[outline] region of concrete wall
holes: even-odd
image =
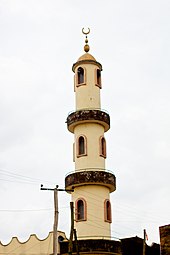
[[[159,228],[160,234],[160,241],[161,251],[161,255],[170,255],[170,224],[168,225],[162,226]]]
[[[87,154],[86,156],[78,157],[77,159],[76,155],[75,156],[75,170],[80,169],[95,168],[104,169],[105,167],[105,158],[101,157],[100,154],[100,149],[99,145],[100,137],[104,135],[104,127],[98,124],[94,123],[85,123],[75,127],[74,134],[75,132],[75,154],[78,152],[77,151],[77,137],[81,136],[79,135],[84,135],[87,139]]]
[[[105,221],[104,214],[104,203],[105,199],[109,199],[109,189],[103,186],[95,185],[87,185],[85,186],[77,187],[73,193],[72,194],[72,200],[75,205],[75,201],[79,198],[83,198],[86,201],[87,205],[86,214],[87,212],[87,220],[83,221],[75,222],[75,228],[77,229],[77,233],[78,239],[97,239],[102,238],[100,239],[106,238],[110,239],[110,231],[111,225],[110,223]]]
[[[77,86],[77,82],[75,77],[75,83],[76,101],[76,110],[83,109],[91,109],[93,108],[100,109],[100,89],[97,85],[96,87],[95,77],[97,66],[94,64],[81,64],[76,68],[75,73],[77,73],[77,68],[81,67],[84,68],[85,72],[85,81],[84,85]]]
[[[42,240],[41,240],[34,234],[30,235],[29,239],[28,240],[24,242],[20,242],[18,238],[17,237],[13,237],[11,241],[7,244],[5,245],[0,242],[0,254],[6,255],[4,254],[13,255],[48,255],[52,254],[53,250],[53,232],[50,232],[46,238]],[[60,232],[59,230],[58,235],[58,236],[62,236],[66,241],[66,237],[64,232]],[[60,253],[59,244],[58,246],[58,253]]]

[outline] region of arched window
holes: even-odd
[[[78,137],[77,144],[77,156],[80,157],[78,156],[83,156],[87,155],[87,151],[86,146],[87,148],[86,143],[86,137],[82,135]]]
[[[85,78],[84,69],[81,67],[79,67],[77,71],[77,77],[78,85],[83,84],[85,82]]]
[[[104,209],[105,221],[110,222],[110,224],[112,220],[111,217],[111,204],[109,200],[107,200],[109,199],[105,200],[104,205]]]
[[[101,70],[100,69],[96,69],[96,75],[95,73],[96,79],[96,85],[100,87],[98,88],[101,88]]]
[[[102,137],[104,136],[100,137],[100,145],[99,143],[100,149],[100,156],[104,157],[105,159],[106,157],[106,141],[104,137]]]
[[[76,202],[76,221],[81,221],[86,220],[86,202],[82,197],[80,200],[79,198]]]

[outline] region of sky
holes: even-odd
[[[102,108],[109,112],[111,120],[111,128],[105,135],[107,143],[107,152],[106,169],[113,171],[117,179],[117,190],[111,194],[112,210],[112,226],[111,237],[116,238],[123,238],[135,236],[143,237],[143,230],[145,228],[149,239],[148,244],[155,242],[159,243],[159,227],[170,223],[170,112],[170,76],[169,72],[170,54],[169,46],[170,42],[170,0],[145,0],[141,1],[131,0],[88,0],[84,2],[76,0],[0,0],[0,227],[0,240],[6,245],[14,235],[21,241],[26,241],[31,234],[35,234],[40,238],[45,238],[53,227],[53,191],[40,191],[41,184],[48,188],[55,188],[55,184],[64,189],[65,175],[74,170],[72,155],[73,134],[69,133],[65,122],[69,112],[75,110],[72,64],[83,54],[84,36],[81,31],[83,27],[91,30],[89,37],[90,53],[103,65],[101,99]],[[61,191],[59,195],[59,230],[65,231],[68,238],[70,229],[70,195]]]

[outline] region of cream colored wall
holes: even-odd
[[[85,85],[82,85],[77,87],[76,84],[75,85],[75,90],[76,94],[75,99],[76,97],[76,110],[83,109],[100,109],[101,105],[100,104],[100,89],[99,87],[95,85],[96,80],[95,79],[95,71],[97,68],[97,66],[93,64],[82,64],[76,68],[75,73],[77,73],[77,68],[81,66],[83,68],[85,68],[85,77],[86,81]],[[75,83],[78,82],[77,81],[77,77],[75,77]]]
[[[90,185],[75,187],[74,191],[72,194],[72,201],[75,202],[79,198],[84,198],[86,202],[87,206],[87,220],[83,221],[75,222],[75,227],[77,230],[78,239],[83,238],[88,239],[108,238],[109,240],[111,235],[110,230],[110,223],[104,221],[104,201],[109,198],[110,193],[108,188],[104,186],[100,185]],[[75,172],[81,169],[88,170],[101,170],[105,169],[105,158],[100,155],[100,149],[99,145],[100,137],[104,135],[104,127],[101,125],[92,121],[90,122],[85,122],[75,126],[74,132],[75,140],[74,150],[75,168]],[[77,66],[75,70],[75,85],[74,83],[75,92],[76,110],[85,109],[101,109],[100,94],[100,88],[96,84],[96,70],[99,66],[93,62],[88,62]],[[87,155],[85,156],[77,157],[77,138],[83,134],[87,139]],[[77,70],[80,66],[85,69],[85,84],[77,86]]]
[[[6,255],[4,254],[17,255],[43,255],[52,254],[53,250],[53,232],[50,232],[46,239],[41,240],[35,235],[31,235],[29,239],[25,242],[20,242],[17,237],[13,237],[10,243],[6,245],[2,245],[4,244],[0,243],[0,254]],[[66,237],[64,233],[62,232],[58,232],[58,236],[61,235],[66,241]],[[58,253],[60,252],[59,248],[59,244],[58,247]]]
[[[77,230],[77,234],[79,239],[99,239],[106,238],[110,239],[110,223],[104,221],[104,203],[105,199],[109,199],[109,189],[103,186],[93,185],[89,185],[87,186],[77,187],[73,193],[72,194],[72,201],[74,202],[79,198],[83,198],[86,200],[87,206],[87,220],[85,221],[75,222],[75,227]]]
[[[87,156],[85,156],[77,157],[77,143],[75,142],[75,167],[76,170],[82,169],[93,168],[98,168],[98,170],[103,169],[105,169],[105,158],[100,156],[99,145],[99,141],[100,137],[104,135],[104,128],[102,125],[94,123],[84,123],[86,124],[81,124],[75,127],[74,132],[75,136],[75,140],[76,142],[77,140],[77,138],[81,135],[85,135],[87,139]]]

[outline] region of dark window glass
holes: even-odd
[[[85,154],[85,143],[84,138],[85,137],[81,136],[79,138],[78,147],[79,145],[79,150],[78,151],[79,155],[81,155]]]
[[[111,221],[111,206],[110,201],[106,201],[106,219],[107,221]]]
[[[102,137],[101,142],[101,151],[103,156],[106,156],[106,144],[105,139],[106,138]]]
[[[101,86],[101,72],[98,68],[97,71],[97,85]]]
[[[101,137],[100,140],[100,156],[102,156],[106,158],[106,141],[104,137]]]
[[[77,72],[78,76],[78,84],[80,84],[84,83],[84,69],[81,67],[79,67]]]
[[[84,212],[84,202],[81,200],[80,199],[77,203],[77,218],[78,220],[82,220],[85,218],[84,215],[85,217]]]

